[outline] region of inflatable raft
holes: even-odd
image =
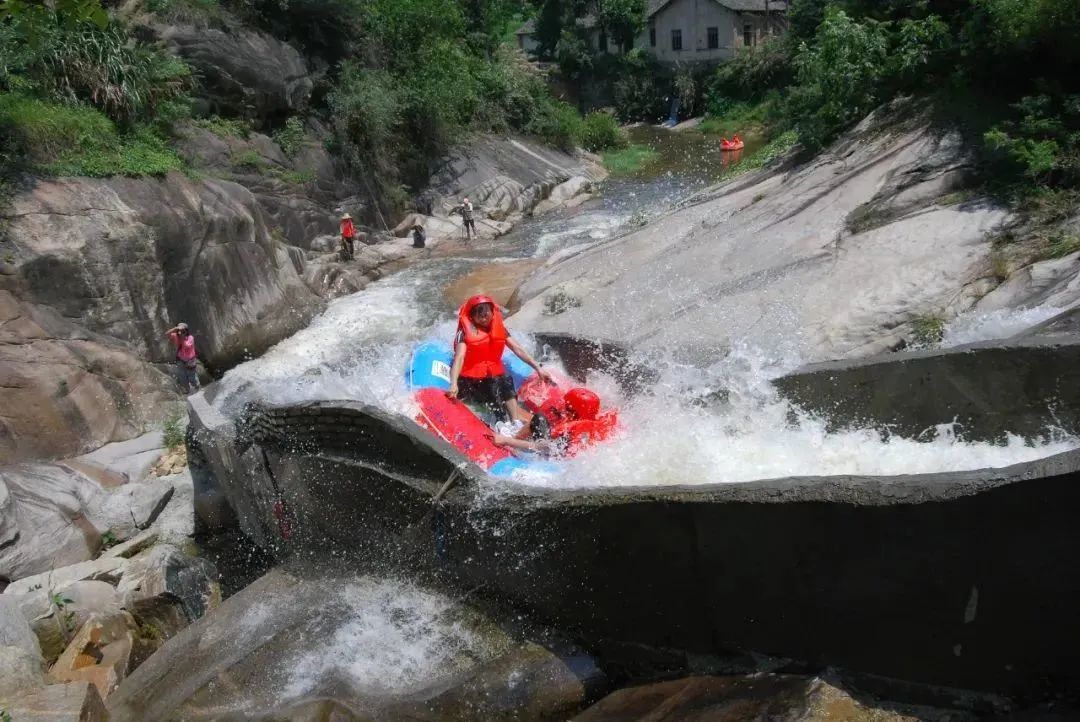
[[[744,142],[740,139],[736,138],[732,140],[722,139],[720,145],[722,151],[734,151],[744,149]]]
[[[452,445],[472,461],[494,476],[505,477],[524,469],[549,473],[555,472],[558,467],[550,461],[528,455],[517,457],[508,449],[495,445],[491,439],[492,430],[482,409],[473,407],[457,399],[448,398],[445,393],[449,389],[451,365],[453,357],[449,346],[431,342],[426,342],[415,348],[406,373],[406,380],[419,407],[416,420],[420,425]],[[503,365],[514,381],[515,389],[520,389],[535,372],[508,349],[503,356]]]

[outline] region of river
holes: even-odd
[[[505,237],[465,247],[419,251],[425,258],[351,296],[335,300],[309,327],[224,376],[215,404],[233,414],[248,400],[277,404],[311,400],[354,399],[410,416],[416,413],[402,376],[410,351],[419,340],[451,338],[456,305],[469,293],[484,291],[505,299],[518,280],[556,253],[573,246],[603,241],[644,223],[679,200],[715,181],[727,168],[716,138],[694,131],[676,134],[652,128],[634,129],[634,141],[655,146],[661,158],[645,170],[603,183],[599,197],[577,208],[529,219]],[[801,365],[797,351],[763,347],[752,331],[709,367],[692,367],[666,358],[648,360],[661,373],[651,388],[633,398],[623,398],[613,379],[601,375],[588,380],[607,402],[621,408],[621,433],[611,442],[562,464],[562,474],[522,477],[522,481],[548,486],[656,485],[734,482],[799,475],[894,475],[1006,466],[1075,448],[1079,440],[1049,427],[1041,439],[1010,437],[1002,444],[965,441],[961,429],[949,424],[927,429],[917,438],[903,438],[875,428],[855,428],[829,433],[825,420],[796,408],[778,396],[769,381]],[[1047,314],[1037,311],[987,319],[960,318],[945,342],[968,342],[989,337]]]

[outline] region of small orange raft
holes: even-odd
[[[743,149],[744,144],[737,134],[732,137],[732,139],[722,138],[720,146],[722,151],[734,151]]]

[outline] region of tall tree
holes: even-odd
[[[641,33],[645,26],[646,16],[646,0],[598,0],[598,15],[600,23],[609,36],[624,51],[632,47],[635,38]]]

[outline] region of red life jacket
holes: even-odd
[[[577,419],[558,423],[553,426],[551,434],[553,439],[560,441],[565,444],[564,456],[573,456],[594,443],[605,440],[612,434],[617,424],[617,414],[614,410],[599,415],[596,419]]]
[[[500,308],[492,299],[486,296],[478,295],[467,300],[459,310],[457,330],[466,345],[465,359],[460,376],[467,378],[484,378],[502,375],[506,372],[501,360],[509,335],[504,326]],[[477,327],[470,318],[471,310],[482,303],[489,303],[494,308],[490,330],[485,331]],[[455,335],[455,348],[459,338]]]
[[[355,234],[355,229],[353,220],[349,219],[341,220],[340,228],[342,237],[345,238],[353,238]]]
[[[518,390],[518,400],[529,412],[542,414],[552,425],[566,417],[566,405],[563,388],[573,383],[568,379],[564,379],[556,372],[549,371],[555,378],[556,383],[551,383],[535,374],[529,377]]]

